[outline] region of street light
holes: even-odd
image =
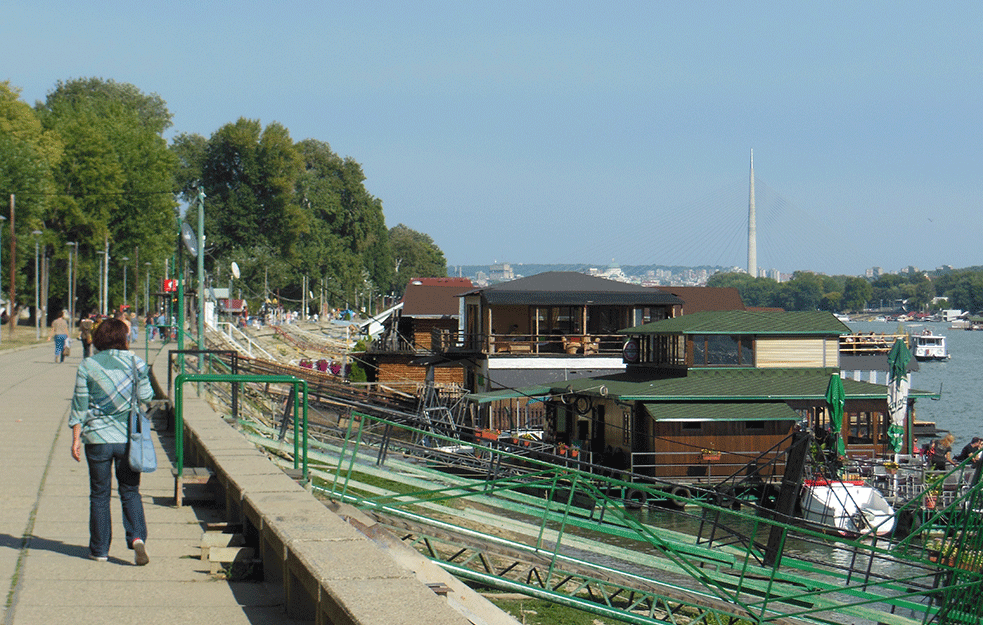
[[[99,263],[98,286],[98,309],[101,316],[106,314],[103,298],[103,269],[104,263],[102,258],[100,258]],[[102,250],[96,250],[95,253],[101,257],[106,253]]]
[[[2,236],[3,224],[6,220],[6,217],[0,216],[0,241],[2,241]],[[0,277],[2,277],[2,263],[0,263]],[[8,313],[8,315],[13,314],[12,308]],[[2,341],[2,332],[0,332],[0,341]],[[0,244],[0,251],[2,251],[2,244]],[[0,280],[0,284],[2,284],[2,280]],[[2,297],[2,294],[0,294],[0,297]]]
[[[148,314],[149,315],[151,311],[150,304],[150,299],[149,295],[150,291],[149,287],[150,279],[150,272],[152,264],[149,262],[145,262],[146,272],[145,301],[145,307]]]
[[[125,308],[127,301],[127,271],[129,258],[125,256],[120,259],[124,262],[124,273],[123,296],[124,299],[123,304]]]
[[[38,230],[34,230],[32,234],[35,240],[35,271],[34,280],[35,302],[34,311],[36,331],[36,340],[40,339],[39,299],[39,283],[38,279],[39,267],[39,238],[42,232]]]
[[[66,245],[70,247],[69,254],[69,261],[68,292],[69,290],[68,307],[70,317],[69,324],[73,322],[75,314],[75,291],[73,256],[77,258],[77,242],[68,242]]]

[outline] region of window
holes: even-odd
[[[693,366],[753,366],[754,362],[753,349],[753,338],[748,336],[708,335],[694,335],[692,339],[693,343]]]

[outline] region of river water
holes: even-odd
[[[911,378],[911,387],[919,390],[941,392],[942,396],[939,401],[918,399],[915,406],[918,421],[935,421],[937,428],[951,432],[957,438],[952,451],[957,452],[974,436],[983,436],[983,409],[979,402],[983,377],[983,332],[951,329],[949,323],[928,322],[903,324],[906,330],[913,333],[929,328],[933,333],[945,336],[950,357],[949,361],[919,362],[919,371],[913,372]],[[898,323],[876,322],[849,322],[848,326],[857,332],[894,333],[898,327]]]

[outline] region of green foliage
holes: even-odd
[[[436,245],[430,236],[413,230],[400,223],[389,231],[389,238],[395,262],[395,274],[393,290],[398,296],[404,292],[406,284],[413,278],[428,277],[447,277],[447,266],[443,253]]]
[[[176,163],[161,134],[170,126],[171,115],[160,95],[144,95],[133,85],[95,78],[58,83],[36,110],[44,128],[58,136],[64,145],[63,156],[52,170],[57,194],[47,207],[44,217],[44,227],[58,232],[62,240],[55,246],[56,257],[67,255],[65,241],[79,242],[79,308],[91,307],[92,301],[85,301],[95,290],[97,254],[108,242],[110,256],[119,259],[125,256],[135,262],[138,248],[141,263],[149,261],[160,266],[172,247],[174,241],[160,234],[173,230],[175,206],[171,178]],[[122,262],[113,262],[109,283],[110,300],[114,302],[122,301]]]
[[[20,100],[20,92],[7,82],[0,82],[0,194],[6,206],[11,194],[15,195],[16,215],[16,234],[24,240],[31,240],[31,233],[36,230],[42,230],[41,241],[46,242],[57,235],[53,232],[46,232],[43,221],[53,186],[52,167],[58,164],[62,156],[62,143],[56,134],[44,129],[31,107]],[[17,259],[17,291],[21,292],[33,278],[32,255],[22,254]],[[3,234],[9,242],[9,223],[4,223]],[[4,261],[9,263],[9,255]]]

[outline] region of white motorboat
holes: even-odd
[[[932,333],[931,329],[925,329],[920,333],[911,335],[912,348],[911,350],[915,358],[920,361],[945,360],[950,357],[947,351],[946,341],[946,337]]]
[[[826,530],[832,531],[844,536],[859,536],[875,534],[881,536],[891,534],[895,523],[895,511],[878,490],[859,481],[826,480],[804,480],[800,498],[802,518]]]

